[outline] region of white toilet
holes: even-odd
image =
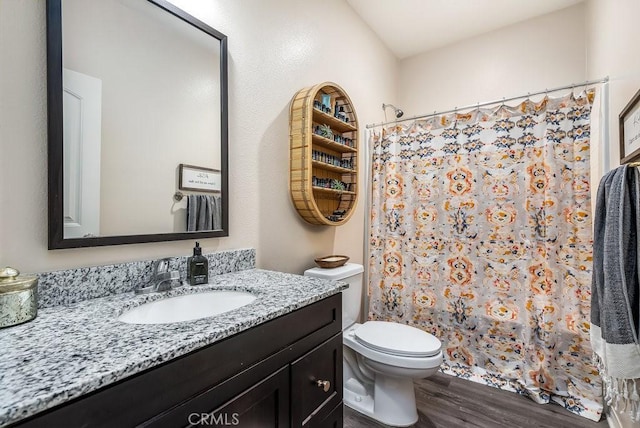
[[[304,276],[343,281],[349,283],[349,288],[343,291],[342,302],[344,402],[347,406],[378,421],[388,425],[401,427],[412,425],[418,421],[413,380],[429,377],[437,372],[443,360],[440,341],[436,337],[417,328],[393,322],[369,321],[362,324],[358,324],[363,297],[362,265],[349,263],[341,267],[329,269],[313,268],[305,271]]]

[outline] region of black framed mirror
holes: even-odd
[[[47,0],[48,185],[49,249],[73,248],[228,236],[228,103],[227,36],[164,0]]]

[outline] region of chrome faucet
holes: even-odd
[[[179,271],[177,270],[169,270],[171,258],[163,258],[153,262],[152,269],[152,276],[150,281],[142,287],[138,287],[134,290],[136,294],[140,294],[154,292],[168,291],[177,286],[181,286]]]

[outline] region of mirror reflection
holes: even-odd
[[[176,233],[222,230],[222,174],[226,174],[221,141],[221,41],[148,1],[142,0],[62,0],[63,130],[63,239]],[[181,164],[191,167],[205,184],[193,180],[182,174]]]

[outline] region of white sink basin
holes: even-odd
[[[152,324],[173,323],[209,317],[230,311],[249,304],[255,300],[256,296],[248,292],[217,290],[173,297],[143,304],[119,315],[118,320],[122,322],[136,324]]]

